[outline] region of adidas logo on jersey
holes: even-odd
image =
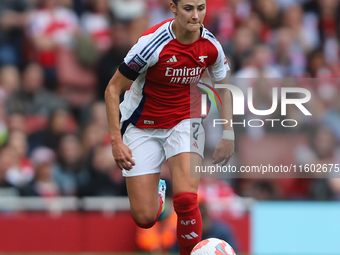
[[[174,55],[166,62],[170,63],[168,62],[177,62],[177,59],[175,55]]]

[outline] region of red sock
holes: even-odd
[[[194,246],[201,240],[202,232],[202,219],[197,200],[197,194],[192,192],[182,192],[174,195],[173,200],[175,212],[177,213],[177,237],[180,251],[180,255],[189,255]]]
[[[155,220],[151,222],[147,223],[143,223],[139,222],[133,217],[134,222],[135,220],[136,225],[142,228],[143,228],[147,229],[152,227],[157,221],[162,211],[162,207],[163,203],[162,199],[159,196],[159,199],[160,207],[159,207],[157,215]]]

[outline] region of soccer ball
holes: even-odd
[[[228,243],[223,240],[216,238],[211,238],[203,240],[197,244],[196,245],[191,252],[191,255],[236,255],[235,251],[234,250]]]

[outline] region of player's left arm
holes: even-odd
[[[232,96],[230,91],[226,88],[219,88],[221,89],[216,89],[217,93],[220,97],[222,102],[222,106],[219,101],[220,100],[216,100],[219,113],[221,119],[228,120],[227,124],[223,124],[223,133],[221,141],[217,145],[213,154],[213,164],[216,164],[222,162],[223,165],[227,164],[234,152],[234,136],[233,127],[230,125],[232,117]],[[218,84],[227,84],[227,74],[230,69],[228,62],[223,49],[220,43],[215,39],[209,38],[210,42],[214,45],[217,52],[212,50],[211,55],[216,57],[213,63],[207,67],[207,72],[212,81],[213,85]]]
[[[232,119],[232,99],[231,92],[226,88],[220,88],[216,90],[222,101],[222,106],[219,101],[220,100],[216,100],[219,113],[221,119],[229,120],[227,124],[223,124],[223,133],[222,138],[217,145],[213,154],[213,164],[216,164],[222,162],[222,165],[226,165],[234,153],[234,133],[233,128],[230,123]],[[214,83],[215,84],[227,84],[227,77],[222,80]]]

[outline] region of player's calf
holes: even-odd
[[[159,183],[158,192],[159,206],[156,216],[154,211],[149,208],[143,208],[143,210],[139,210],[138,212],[133,214],[133,218],[137,226],[141,227],[142,228],[151,228],[155,223],[163,218],[165,210],[165,202],[166,184],[164,180],[160,179]]]
[[[189,255],[193,247],[201,240],[202,232],[202,219],[197,200],[197,194],[192,192],[182,192],[177,194],[173,198],[174,208],[176,213],[178,217],[177,222],[177,236],[180,252],[181,255]]]

